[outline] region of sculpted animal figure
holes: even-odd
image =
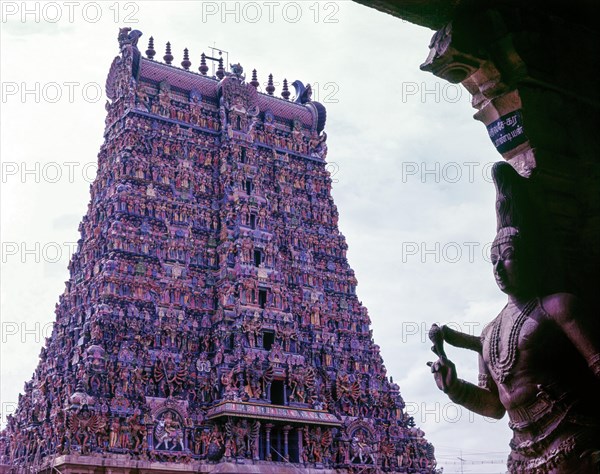
[[[350,444],[351,460],[352,463],[356,463],[357,461],[361,464],[367,463],[376,464],[375,451],[373,446],[364,441],[364,439],[354,436]]]
[[[155,449],[175,450],[178,446],[182,451],[185,450],[183,440],[183,430],[178,420],[170,412],[166,412],[163,418],[159,420],[155,429],[155,436],[158,442]]]

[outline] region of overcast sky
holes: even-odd
[[[426,333],[432,322],[453,323],[454,327],[477,335],[502,308],[505,298],[495,286],[486,252],[495,232],[494,189],[489,176],[489,165],[499,159],[482,124],[474,120],[467,91],[420,71],[433,32],[351,2],[158,2],[30,2],[25,11],[21,2],[2,2],[1,37],[1,231],[2,251],[1,314],[2,320],[1,379],[2,418],[13,409],[19,392],[37,365],[37,356],[54,319],[54,307],[68,277],[67,264],[89,201],[89,190],[104,129],[104,84],[112,58],[118,54],[118,26],[129,26],[144,32],[139,45],[144,52],[149,35],[154,35],[158,59],[164,54],[164,42],[171,41],[176,64],[181,63],[183,47],[189,47],[193,70],[198,70],[200,54],[214,45],[229,52],[229,63],[240,62],[248,72],[256,67],[262,84],[272,72],[276,82],[299,79],[313,84],[314,98],[327,106],[328,162],[334,180],[333,196],[340,212],[340,228],[349,243],[348,259],[359,280],[358,295],[369,310],[376,344],[380,344],[388,372],[399,385],[408,409],[433,445],[445,473],[461,472],[459,456],[466,460],[463,473],[503,473],[510,435],[506,419],[494,423],[452,405],[436,387],[426,362],[433,359]],[[456,362],[460,377],[477,382],[476,354],[449,348],[449,357]],[[492,460],[496,464],[473,464]]]

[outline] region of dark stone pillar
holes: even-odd
[[[298,460],[299,462],[303,462],[303,435],[304,431],[302,427],[298,427],[297,429],[298,435]]]
[[[258,460],[260,459],[259,446],[259,438],[255,439],[252,445],[252,456],[254,460]],[[260,433],[260,427],[261,423],[257,422],[259,427],[258,429]]]
[[[268,461],[272,460],[271,451],[271,431],[274,426],[272,423],[266,423],[265,426],[266,448],[265,459]]]
[[[289,462],[289,431],[293,428],[289,425],[285,425],[283,428],[283,438],[284,446],[283,453],[285,460]]]

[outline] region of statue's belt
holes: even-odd
[[[547,443],[558,433],[557,428],[565,423],[576,425],[582,427],[592,428],[596,430],[600,429],[600,425],[596,419],[578,413],[577,401],[573,395],[565,392],[558,396],[555,391],[540,387],[540,391],[535,399],[528,405],[508,410],[510,420],[509,427],[513,430],[514,436],[510,446],[516,450],[523,453],[530,451],[533,447],[539,447]]]
[[[509,425],[511,429],[519,431],[528,427],[529,425],[537,423],[549,413],[556,404],[544,397],[538,397],[528,405],[507,410],[510,420]],[[556,415],[560,413],[558,409]]]
[[[545,429],[558,425],[571,411],[576,401],[573,395],[557,386],[544,386],[538,385],[539,391],[534,399],[529,404],[507,410],[510,420],[509,425],[512,430],[518,432]]]

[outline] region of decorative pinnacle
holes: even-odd
[[[282,96],[285,100],[289,100],[290,95],[291,95],[289,90],[288,87],[288,83],[287,79],[284,79],[283,82]]]
[[[183,61],[181,62],[181,66],[188,71],[192,63],[191,62],[189,59],[189,53],[188,48],[184,48],[184,54]]]
[[[154,38],[151,36],[149,39],[148,44],[148,48],[145,53],[148,58],[152,60],[156,53],[156,52],[154,48]]]
[[[253,87],[258,88],[258,87],[260,84],[257,78],[257,70],[255,69],[253,69],[252,74],[252,79],[250,83]]]
[[[216,72],[216,75],[218,79],[223,79],[225,72],[224,68],[223,59],[221,56],[219,59],[219,63],[218,68]]]
[[[166,64],[171,65],[172,62],[174,58],[172,54],[171,53],[171,46],[170,42],[167,42],[166,45],[166,52],[163,58],[166,63]]]
[[[265,88],[266,91],[269,95],[273,95],[275,88],[273,84],[273,75],[271,74],[269,74],[268,79],[268,83],[266,89]]]
[[[202,53],[201,56],[201,60],[199,70],[202,75],[206,75],[209,69],[209,68],[206,63],[206,57],[205,53]]]

